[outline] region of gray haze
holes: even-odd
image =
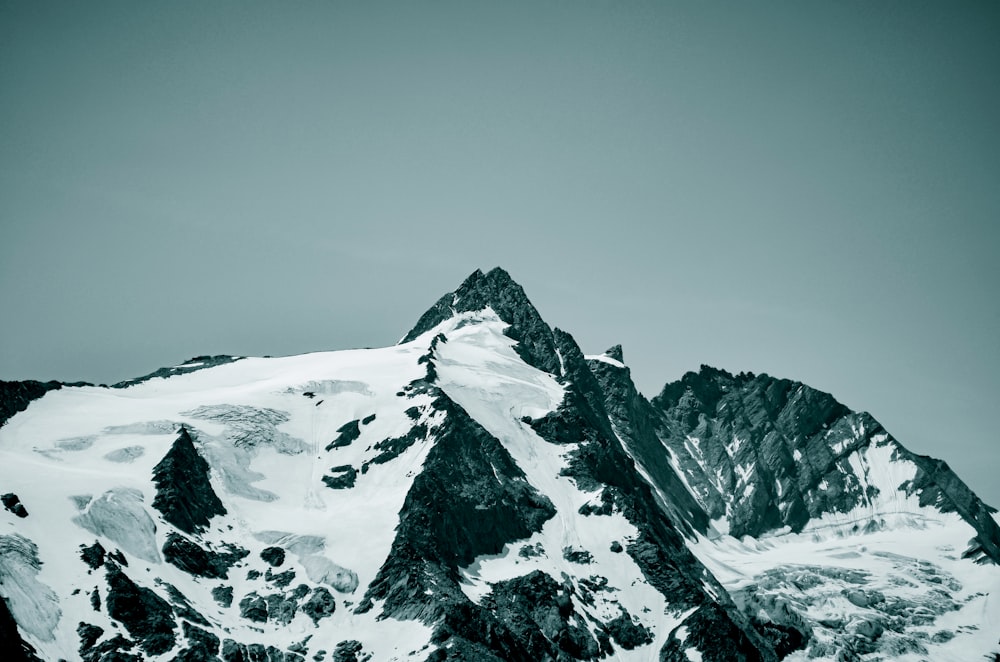
[[[0,377],[114,382],[205,353],[272,355],[394,343],[434,301],[477,267],[503,266],[521,283],[548,322],[571,331],[588,353],[621,341],[639,387],[648,395],[702,363],[802,380],[874,415],[910,449],[945,458],[989,502],[1000,506],[996,420],[1000,379],[1000,4],[993,2],[608,2],[232,3],[36,2],[5,0],[0,12]]]

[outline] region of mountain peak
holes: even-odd
[[[489,307],[509,326],[505,334],[517,341],[516,351],[526,362],[547,372],[558,372],[560,362],[555,347],[552,330],[543,320],[519,284],[502,268],[496,267],[485,273],[478,269],[468,276],[456,290],[445,294],[429,309],[422,315],[416,324],[402,339],[401,343],[409,342],[446,320],[459,313],[479,311]]]
[[[605,350],[604,355],[619,362],[620,363],[624,363],[623,356],[623,350],[621,344],[617,344]]]

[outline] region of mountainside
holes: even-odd
[[[0,658],[7,660],[335,660],[632,660],[691,661],[843,659],[970,660],[1000,649],[1000,531],[990,510],[943,463],[909,453],[869,416],[851,412],[825,394],[791,382],[704,368],[668,385],[650,402],[635,390],[619,346],[600,356],[585,356],[570,334],[549,327],[506,271],[476,272],[427,311],[397,346],[276,358],[203,357],[110,387],[0,381],[0,598]]]

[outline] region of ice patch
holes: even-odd
[[[149,435],[172,434],[177,432],[181,424],[170,420],[158,420],[156,421],[150,421],[111,426],[104,428],[103,433],[111,435],[133,434],[138,435]]]
[[[129,463],[144,455],[145,451],[144,447],[140,446],[128,446],[105,454],[103,457],[111,462],[122,463]]]
[[[113,542],[125,552],[152,563],[159,563],[160,559],[155,537],[156,525],[143,506],[143,495],[139,490],[128,488],[115,488],[88,502],[82,513],[72,519],[74,523],[98,536],[102,536]]]
[[[38,549],[34,542],[17,534],[0,536],[0,596],[6,601],[15,620],[20,628],[41,641],[52,641],[61,615],[57,594],[51,588],[37,580],[36,576],[39,572],[41,565],[38,555]]]

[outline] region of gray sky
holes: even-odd
[[[393,343],[441,295],[478,267],[504,266],[521,283],[548,322],[571,331],[588,353],[621,341],[635,379],[647,396],[702,363],[802,380],[874,415],[910,449],[946,459],[987,501],[1000,506],[1000,457],[995,421],[1000,380],[1000,4],[994,2],[525,2],[67,3],[0,0],[0,377],[114,382],[205,353],[272,355]]]

